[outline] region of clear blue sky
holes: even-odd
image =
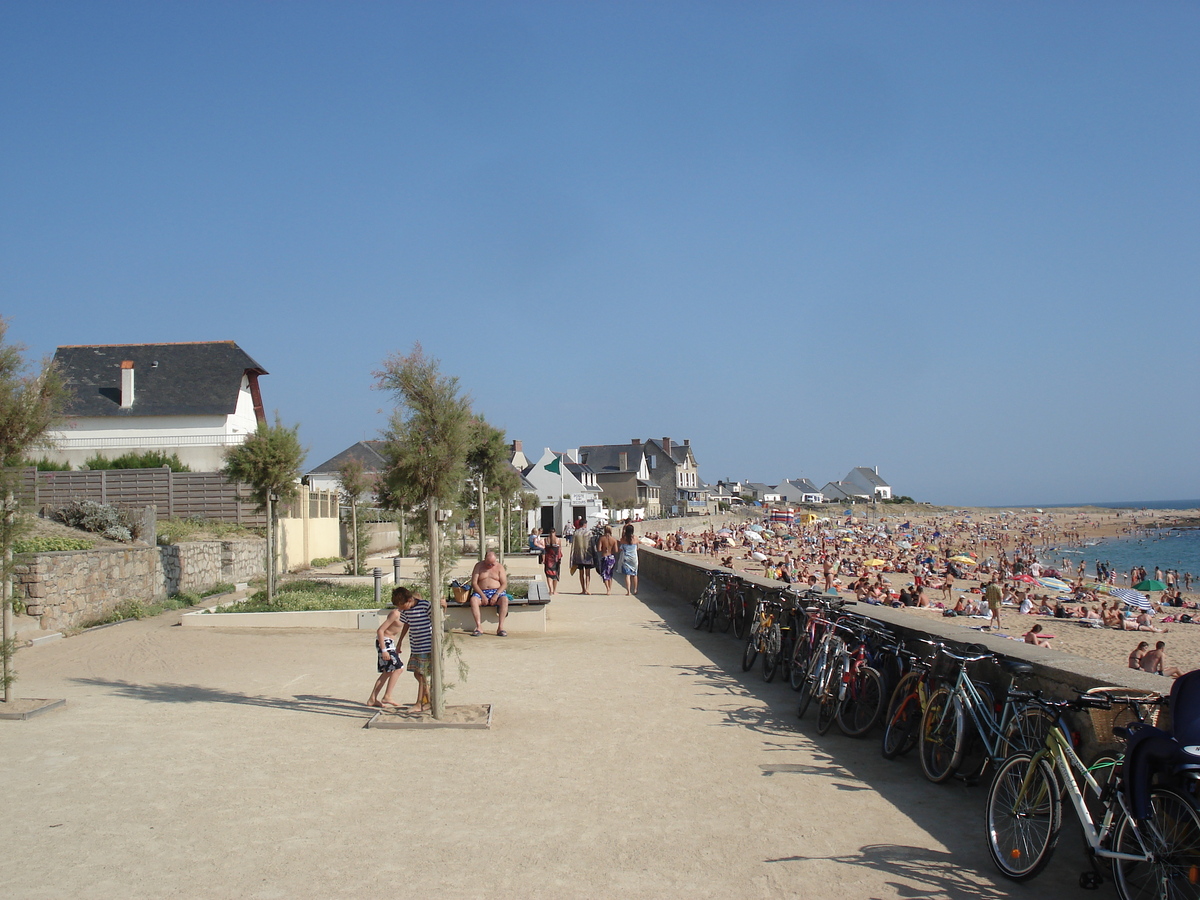
[[[369,389],[381,359],[418,341],[461,381],[480,413],[534,450],[653,437],[691,438],[704,478],[836,480],[855,465],[876,465],[899,492],[935,502],[987,504],[1199,497],[1196,339],[1200,308],[1200,6],[1182,3],[56,3],[6,3],[0,9],[0,304],[13,337],[39,356],[67,344],[234,339],[266,368],[264,403],[301,427],[313,465],[382,427],[387,398]]]

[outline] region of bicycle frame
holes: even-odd
[[[988,759],[994,763],[1003,758],[1001,752],[1006,742],[1005,734],[1012,719],[1015,705],[1011,698],[1007,699],[1001,712],[1001,719],[997,723],[994,713],[968,674],[966,665],[960,665],[958,674],[951,692],[952,698],[957,699],[974,724],[986,750]],[[943,711],[942,719],[939,725],[944,723],[945,717],[952,714],[953,703],[949,703]]]

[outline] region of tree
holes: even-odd
[[[360,556],[360,547],[361,539],[358,513],[362,498],[372,486],[362,461],[355,459],[349,459],[338,466],[337,477],[340,488],[350,508],[352,574],[363,575],[363,565]]]
[[[12,657],[15,652],[15,641],[12,636],[12,600],[11,595],[12,547],[22,523],[18,517],[19,508],[16,498],[16,473],[9,468],[19,465],[30,450],[52,446],[46,433],[60,418],[69,396],[67,387],[50,360],[44,360],[36,373],[28,374],[22,345],[5,343],[8,323],[0,318],[0,466],[4,467],[0,479],[0,495],[4,498],[0,513],[0,546],[3,562],[0,571],[0,601],[2,624],[0,639],[1,675],[5,703],[10,701],[13,680]]]
[[[464,481],[466,457],[470,443],[471,414],[469,398],[460,395],[457,377],[441,375],[438,360],[428,357],[418,342],[408,355],[395,354],[385,359],[382,370],[375,372],[377,388],[391,393],[397,402],[385,433],[384,454],[389,463],[384,478],[390,496],[408,505],[423,505],[426,513],[427,539],[428,598],[432,608],[433,636],[431,695],[433,718],[440,719],[444,714],[443,671],[443,613],[441,602],[445,590],[440,569],[439,506],[457,495]]]
[[[276,503],[293,500],[298,492],[298,482],[307,450],[301,445],[298,435],[298,425],[286,428],[276,412],[275,426],[259,423],[257,430],[244,443],[227,451],[222,472],[229,482],[248,484],[259,509],[267,511],[267,589],[268,603],[273,599],[275,586],[275,559]]]
[[[486,552],[486,501],[485,496],[487,491],[498,492],[499,488],[509,487],[507,483],[501,484],[505,469],[511,470],[507,460],[507,449],[504,432],[493,427],[477,414],[471,420],[469,442],[466,461],[478,497],[479,541],[478,559],[483,560]],[[503,510],[505,497],[501,495],[501,510]]]

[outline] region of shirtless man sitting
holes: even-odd
[[[1162,675],[1173,678],[1178,678],[1184,673],[1176,667],[1167,667],[1165,661],[1165,642],[1158,641],[1154,650],[1150,650],[1143,654],[1139,663],[1142,670],[1149,673]]]
[[[496,553],[490,550],[486,552],[484,560],[474,566],[471,577],[471,592],[469,598],[475,626],[473,636],[482,635],[480,612],[480,606],[496,606],[498,610],[498,636],[508,636],[504,626],[509,604],[509,598],[506,592],[507,584],[507,575],[504,567],[498,563]]]

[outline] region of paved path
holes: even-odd
[[[729,636],[695,633],[683,603],[645,586],[642,598],[560,596],[551,606],[551,631],[530,637],[457,637],[470,664],[470,678],[451,693],[451,702],[494,702],[494,728],[483,732],[366,730],[364,701],[374,677],[371,635],[352,632],[210,630],[171,627],[171,617],[116,626],[19,652],[20,696],[68,697],[69,707],[27,722],[0,722],[3,806],[0,818],[0,896],[8,898],[329,898],[333,897],[524,898],[923,898],[1078,897],[1079,844],[1066,834],[1053,867],[1031,886],[996,883],[981,839],[982,789],[924,784],[914,760],[883,762],[876,745],[796,727],[791,689],[740,672],[739,649]]]

